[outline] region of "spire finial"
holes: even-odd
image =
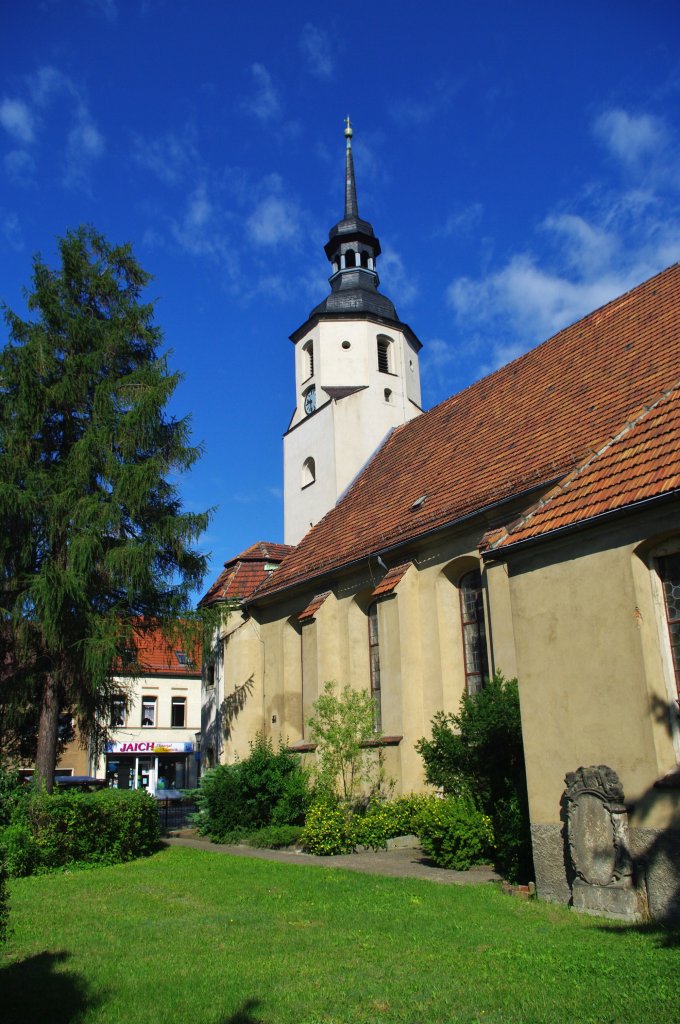
[[[352,217],[358,217],[358,207],[356,193],[356,187],[351,142],[353,132],[349,115],[345,120],[345,125],[344,134],[346,138],[346,170],[345,193],[345,207],[344,216],[346,220]]]

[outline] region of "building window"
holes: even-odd
[[[206,675],[206,684],[207,688],[214,688],[215,684],[215,663],[211,663],[207,666]]]
[[[371,693],[375,707],[375,731],[380,731],[382,727],[381,710],[381,692],[380,669],[378,614],[378,605],[375,601],[368,609],[369,654]]]
[[[459,582],[460,605],[463,636],[465,679],[467,692],[473,694],[480,691],[489,675],[481,575],[478,569],[464,575]]]
[[[658,558],[658,569],[663,589],[672,657],[675,675],[676,693],[680,698],[680,553]]]
[[[392,391],[388,388],[384,388],[384,399],[387,404],[392,404]]]
[[[382,373],[391,373],[391,352],[390,354],[391,344],[390,339],[384,336],[378,336],[377,343],[378,371]]]
[[[119,695],[113,697],[111,705],[111,717],[110,724],[111,728],[117,728],[124,727],[126,723],[126,705],[125,698]]]
[[[171,702],[171,726],[175,728],[184,728],[186,723],[186,699],[182,697],[172,697]]]
[[[144,696],[142,702],[142,727],[155,727],[156,723],[156,697],[150,697]]]
[[[308,341],[303,348],[303,357],[304,361],[303,372],[303,379],[310,379],[314,374],[314,362],[313,341]]]
[[[303,488],[315,482],[316,476],[315,465],[315,461],[311,456],[304,461],[302,468],[301,483]]]

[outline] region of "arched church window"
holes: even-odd
[[[369,657],[370,669],[370,690],[375,706],[375,731],[380,731],[382,727],[381,708],[380,654],[379,648],[378,603],[374,601],[367,610],[368,618]]]
[[[308,379],[314,375],[314,360],[313,341],[309,340],[303,347],[303,356],[304,362],[303,375],[303,379]]]
[[[477,693],[483,688],[484,682],[489,675],[482,583],[480,570],[474,570],[463,575],[459,582],[460,609],[463,637],[464,665],[467,693],[472,694]]]
[[[366,251],[362,250],[360,254],[360,261],[361,267],[368,269],[368,254]]]
[[[391,341],[387,336],[379,335],[377,338],[377,348],[378,368],[379,372],[388,373],[392,372],[391,361]]]
[[[664,597],[677,695],[680,699],[680,552],[657,558],[658,570],[662,585]]]
[[[312,457],[308,457],[304,462],[302,468],[302,486],[303,488],[313,483],[316,478],[315,461]]]
[[[393,395],[392,390],[388,388],[384,388],[384,399],[386,403],[390,404],[392,403]]]
[[[345,266],[348,268],[354,268],[356,265],[356,255],[353,249],[348,249],[345,254]]]

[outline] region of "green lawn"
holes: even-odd
[[[12,882],[11,922],[15,931],[0,958],[0,1019],[6,1024],[162,1024],[349,1024],[386,1022],[579,1022],[675,1022],[678,1018],[679,947],[670,933],[625,928],[546,904],[520,902],[490,886],[458,887],[238,858],[174,847],[149,859],[115,867],[23,879]]]

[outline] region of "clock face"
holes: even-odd
[[[316,408],[316,389],[313,387],[308,390],[305,396],[304,404],[305,412],[310,415]]]

